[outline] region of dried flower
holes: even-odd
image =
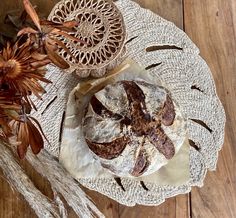
[[[51,81],[44,78],[46,70],[42,67],[51,62],[46,55],[43,55],[34,50],[31,42],[29,40],[20,46],[16,42],[12,47],[8,42],[6,49],[5,47],[1,53],[0,51],[0,79],[1,89],[10,92],[17,93],[24,97],[27,102],[29,100],[28,96],[32,93],[41,99],[40,94],[44,92],[44,90],[39,81],[42,81],[47,83]]]
[[[45,20],[40,21],[40,20],[35,10],[29,0],[23,0],[25,11],[30,17],[37,29],[35,29],[29,26],[20,30],[17,35],[18,39],[14,44],[7,43],[7,44],[0,52],[0,140],[8,142],[11,136],[15,136],[17,143],[17,150],[20,158],[24,158],[28,148],[30,146],[34,154],[38,154],[43,147],[44,143],[44,137],[46,138],[38,121],[29,115],[32,108],[36,109],[36,108],[30,97],[33,94],[41,99],[41,96],[45,91],[40,82],[51,82],[45,78],[46,70],[44,66],[52,62],[59,67],[65,69],[69,67],[69,64],[60,56],[56,52],[60,46],[62,48],[75,59],[68,48],[58,39],[58,35],[74,41],[82,41],[68,34],[79,24],[75,21],[71,21],[60,24]],[[26,17],[24,13],[24,20]]]
[[[36,119],[32,117],[24,115],[21,115],[19,121],[13,120],[9,125],[15,136],[16,134],[17,138],[17,142],[18,142],[17,150],[19,157],[23,159],[24,158],[28,148],[30,146],[34,154],[38,154],[40,151],[44,146],[44,141],[43,136],[45,137],[40,125]]]
[[[57,53],[58,48],[61,47],[77,61],[76,59],[70,51],[57,37],[62,36],[68,39],[75,41],[84,43],[79,39],[68,34],[68,32],[72,32],[79,22],[74,21],[70,21],[60,24],[45,20],[40,21],[40,20],[35,10],[29,0],[23,0],[25,10],[31,18],[38,30],[28,27],[24,28],[18,32],[18,36],[25,35],[23,34],[28,34],[31,40],[35,43],[36,47],[40,48],[42,52],[48,55],[48,57],[54,64],[63,69],[69,68],[69,64],[59,55]]]
[[[18,144],[17,148],[20,158],[24,158],[28,147],[30,146],[34,154],[37,154],[43,147],[43,132],[38,122],[33,118],[28,116],[32,108],[35,107],[29,96],[33,94],[39,98],[41,98],[41,94],[45,92],[40,82],[40,81],[48,83],[51,82],[45,78],[46,70],[44,66],[50,62],[46,55],[41,54],[33,47],[33,43],[29,40],[19,46],[19,41],[12,45],[8,42],[6,47],[0,52],[0,140],[8,142],[11,136],[16,136]]]

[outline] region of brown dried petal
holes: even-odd
[[[67,21],[63,23],[62,22],[62,26],[70,28],[73,28],[79,25],[79,22],[75,21]]]
[[[67,33],[63,31],[59,31],[61,30],[55,28],[50,34],[61,35],[68,39],[72,40],[73,41],[80,42],[86,44],[86,42],[82,40],[80,40],[80,39],[70,35],[70,34]]]
[[[34,154],[38,154],[40,151],[44,146],[44,141],[42,136],[39,131],[29,119],[27,123],[28,123],[29,139],[29,143]]]
[[[66,46],[64,43],[59,40],[58,39],[49,37],[48,40],[50,44],[54,43],[52,44],[57,44],[58,45],[66,51],[77,63],[77,59]]]
[[[36,61],[32,63],[31,64],[32,67],[34,68],[38,68],[46,66],[48,64],[52,62],[48,59],[46,59],[44,60]]]
[[[61,24],[55,23],[55,22],[43,19],[44,20],[40,20],[40,24],[43,25],[56,26]]]
[[[34,8],[30,2],[29,0],[23,0],[24,7],[26,11],[31,18],[34,23],[39,30],[41,31],[40,20]]]
[[[36,34],[39,32],[30,27],[26,27],[26,28],[21,29],[17,34],[18,37],[22,35],[29,34]]]
[[[30,54],[31,53],[29,53],[32,47],[31,48],[31,44],[30,40],[27,40],[26,43],[25,43],[22,45],[17,49],[17,48],[16,46],[15,59],[22,60],[24,58],[28,58]]]
[[[59,68],[66,69],[70,67],[68,63],[54,51],[54,46],[49,44],[49,43],[46,42],[45,48],[47,52],[47,54],[49,58],[55,65],[59,67]]]
[[[27,127],[27,123],[23,122],[19,122],[19,128],[18,133],[17,140],[20,144],[17,146],[17,150],[18,154],[21,159],[25,159],[24,158],[27,152],[27,149],[29,145],[29,132]]]
[[[52,21],[46,20],[42,20],[40,21],[41,25],[45,26],[49,26],[62,30],[62,31],[71,32],[75,29],[72,29],[77,26],[78,26],[79,23],[76,21],[67,21],[63,23],[56,23]]]
[[[33,117],[29,116],[29,119],[33,120],[35,123],[37,127],[40,131],[41,134],[48,143],[49,143],[49,142],[45,134],[44,133],[44,132],[39,122]]]
[[[13,104],[9,104],[11,105],[7,104],[4,104],[0,103],[0,108],[4,109],[15,110],[19,110],[21,107],[19,105]]]
[[[41,61],[47,59],[47,55],[39,53],[39,52],[36,51],[32,53],[31,56],[32,58],[38,61]]]

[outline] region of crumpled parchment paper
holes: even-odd
[[[147,79],[147,78],[158,85],[166,86],[164,85],[155,74],[148,72],[137,64],[130,60],[126,60],[121,66],[108,73],[106,77],[98,79],[93,79],[85,82],[81,82],[70,94],[67,106],[67,109],[65,117],[65,122],[63,131],[60,155],[60,161],[75,179],[86,178],[104,178],[116,177],[106,169],[101,166],[98,160],[95,160],[84,139],[81,127],[81,123],[83,116],[83,112],[88,103],[91,96],[107,84],[124,79],[128,80],[131,75],[135,74],[135,78]],[[130,178],[132,179],[162,185],[178,186],[187,182],[190,178],[189,171],[189,145],[186,134],[186,139],[179,151],[168,163],[156,172],[150,175],[137,178]]]

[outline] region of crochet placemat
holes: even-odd
[[[154,184],[145,182],[145,188],[140,182],[125,178],[121,178],[122,189],[114,179],[79,179],[79,182],[84,186],[90,189],[95,190],[127,206],[132,206],[136,204],[149,205],[157,205],[163,202],[167,198],[180,194],[186,193],[190,191],[192,186],[202,186],[207,170],[215,170],[218,157],[218,153],[222,146],[224,138],[225,116],[224,110],[216,92],[214,81],[210,71],[206,63],[199,55],[199,50],[186,34],[172,23],[162,18],[148,10],[142,8],[137,4],[129,0],[120,0],[115,3],[123,15],[127,31],[126,52],[120,59],[121,61],[128,57],[134,60],[159,78],[169,89],[175,101],[180,105],[187,120],[190,145],[190,179],[186,184],[179,186],[158,186]],[[46,145],[46,149],[52,154],[59,158],[60,145],[67,99],[70,92],[77,84],[80,80],[73,74],[65,74],[57,68],[49,65],[47,77],[54,83],[45,85],[47,92],[44,96],[44,102],[35,100],[35,104],[39,110],[33,114],[38,118],[51,143],[50,145]],[[63,4],[67,1],[62,1],[57,4]],[[67,10],[74,10],[71,6]]]

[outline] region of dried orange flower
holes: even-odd
[[[73,56],[70,51],[58,38],[58,35],[68,39],[81,42],[80,39],[74,37],[69,34],[79,23],[75,21],[70,21],[60,24],[45,20],[41,21],[29,0],[23,0],[24,7],[27,14],[29,15],[37,29],[26,27],[18,32],[18,41],[12,45],[9,42],[0,53],[0,141],[9,142],[9,138],[14,135],[17,142],[17,150],[20,158],[24,158],[28,148],[30,146],[34,154],[38,154],[43,147],[44,143],[44,137],[46,138],[37,120],[29,115],[32,108],[36,109],[35,104],[30,100],[31,93],[41,99],[41,96],[45,91],[40,82],[51,82],[45,78],[46,70],[44,66],[52,62],[59,67],[63,69],[69,68],[69,64],[59,55],[57,53],[58,48],[61,47],[76,60]]]
[[[46,70],[44,66],[50,62],[46,55],[42,55],[35,50],[31,41],[29,40],[19,46],[19,42],[17,42],[11,46],[9,42],[6,47],[0,52],[0,141],[8,142],[11,135],[16,135],[18,144],[17,148],[20,158],[24,158],[28,147],[31,146],[33,153],[37,154],[43,147],[43,132],[38,122],[34,118],[28,117],[28,114],[34,105],[29,96],[33,94],[39,98],[41,98],[41,94],[45,92],[40,82],[44,82],[49,83],[50,81],[45,78]]]
[[[40,93],[44,93],[44,90],[39,81],[47,82],[51,82],[45,78],[46,69],[43,67],[50,62],[46,55],[39,54],[38,52],[33,49],[32,43],[29,40],[20,46],[16,42],[12,47],[8,42],[6,49],[5,47],[1,53],[0,51],[0,80],[1,88],[9,92],[17,93],[21,95],[28,101],[28,95],[33,94],[40,98]]]
[[[74,31],[74,27],[78,26],[78,22],[74,21],[70,21],[60,24],[51,21],[45,20],[40,21],[40,20],[35,10],[29,0],[23,0],[25,10],[31,18],[38,30],[32,29],[34,28],[28,27],[24,28],[18,32],[18,36],[25,35],[23,34],[28,34],[30,38],[36,45],[36,47],[40,48],[42,52],[48,55],[48,57],[54,64],[63,69],[69,68],[69,64],[56,52],[60,46],[62,48],[66,51],[77,61],[77,60],[70,51],[57,37],[62,36],[68,39],[75,41],[84,43],[79,39],[67,33]]]

